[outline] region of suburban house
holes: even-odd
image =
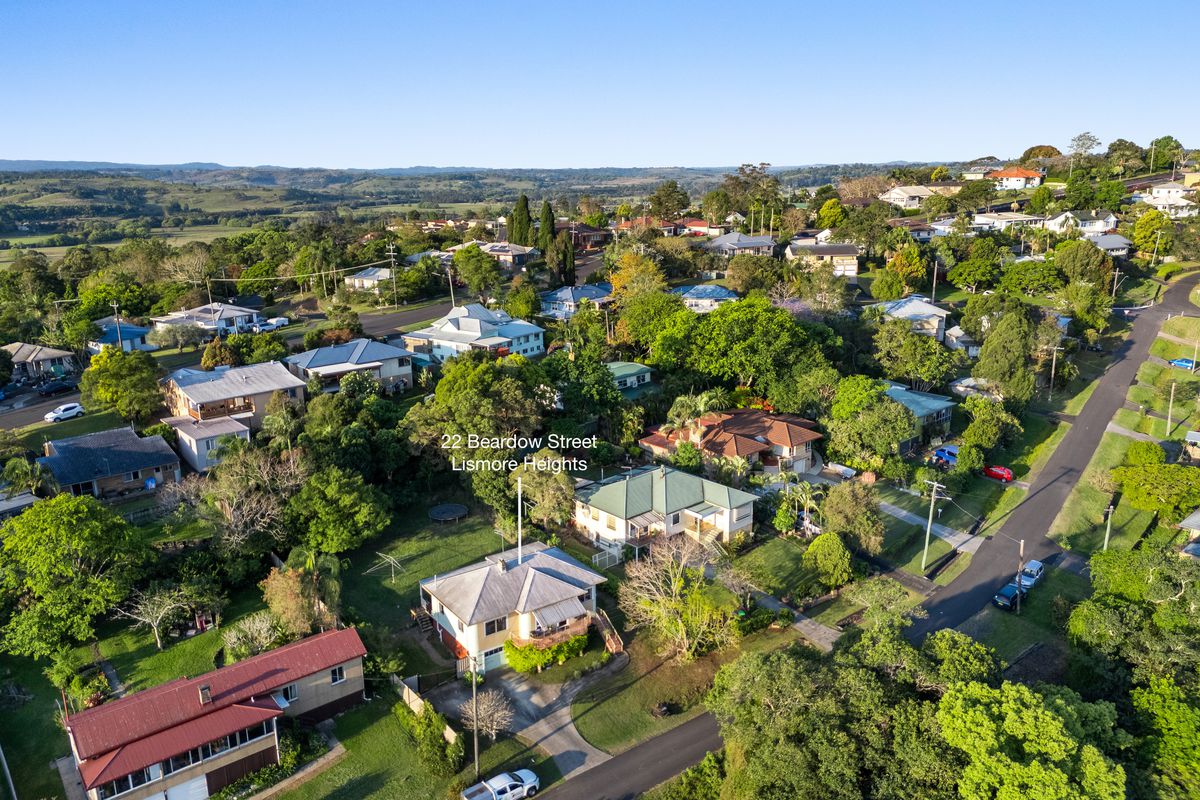
[[[829,264],[833,269],[834,275],[847,278],[849,283],[857,283],[858,267],[858,248],[852,244],[798,244],[792,241],[785,250],[785,258],[790,261],[801,260],[812,266],[821,263]]]
[[[934,228],[930,225],[918,219],[901,219],[897,220],[889,220],[888,224],[893,227],[902,227],[908,230],[914,241],[921,243],[926,243],[932,240],[935,233]]]
[[[648,216],[640,216],[617,223],[613,228],[617,233],[627,233],[642,228],[658,229],[664,236],[675,236],[680,234],[681,229],[678,223],[659,219]]]
[[[997,190],[1022,190],[1039,186],[1044,178],[1041,172],[1018,166],[1012,166],[987,173],[986,178],[995,182]]]
[[[19,342],[15,342],[2,347],[12,355],[13,367],[12,380],[35,380],[72,374],[78,371],[78,363],[73,353],[49,347]]]
[[[372,266],[347,276],[343,279],[345,286],[354,291],[368,291],[378,294],[381,282],[390,281],[392,277],[392,270],[387,267]]]
[[[1040,227],[1045,220],[1043,216],[1032,215],[1009,211],[978,213],[973,216],[973,227],[981,231],[1005,231],[1010,228],[1033,227]]]
[[[181,478],[179,457],[160,435],[141,437],[129,426],[72,437],[44,442],[44,455],[36,461],[47,468],[53,476],[61,492],[76,495],[91,495],[101,499],[112,499],[137,494],[154,492],[163,482],[177,482]]]
[[[715,284],[702,284],[671,289],[671,293],[679,295],[687,308],[698,313],[707,313],[717,308],[721,304],[739,299],[737,294],[731,290]]]
[[[564,231],[568,231],[571,238],[572,245],[577,249],[592,250],[601,248],[611,240],[613,234],[610,230],[599,228],[577,221],[557,221],[555,225],[556,235]]]
[[[405,263],[412,265],[419,263],[423,258],[428,257],[432,258],[439,263],[443,267],[452,265],[453,261],[453,253],[437,250],[426,250],[410,255],[405,258]]]
[[[95,339],[87,342],[87,348],[90,353],[97,354],[106,346],[120,347],[123,351],[128,352],[135,350],[152,351],[157,349],[156,345],[149,344],[146,339],[150,330],[144,327],[134,325],[118,317],[111,316],[93,322],[100,329],[100,335]]]
[[[415,353],[430,355],[440,361],[473,349],[489,350],[500,356],[512,354],[535,356],[544,353],[543,329],[531,323],[511,317],[501,310],[490,310],[479,304],[469,304],[456,307],[429,327],[403,335],[405,347]]]
[[[981,345],[959,326],[955,325],[945,331],[943,342],[948,349],[962,351],[970,358],[976,358],[979,354]]]
[[[626,399],[633,399],[639,396],[652,386],[652,371],[650,367],[636,362],[616,361],[604,364],[612,374],[616,386]]]
[[[166,418],[162,421],[176,431],[177,443],[176,447],[180,455],[192,469],[198,472],[206,472],[220,462],[219,449],[221,441],[224,437],[232,437],[250,442],[250,429],[240,421],[232,417],[219,417],[203,420],[187,416],[175,416]]]
[[[1173,219],[1190,217],[1197,213],[1197,204],[1184,196],[1193,191],[1196,187],[1189,187],[1182,183],[1172,181],[1151,187],[1149,194],[1142,193],[1136,199],[1146,203]]]
[[[753,524],[753,508],[756,496],[689,473],[662,466],[646,466],[596,482],[586,482],[576,487],[574,525],[596,545],[610,551],[619,551],[626,546],[639,548],[650,545],[656,536],[672,536],[684,533],[706,544],[716,541],[727,542],[736,534],[750,531]]]
[[[524,268],[528,262],[535,260],[542,253],[536,248],[504,241],[480,244],[480,249],[508,269]]]
[[[755,409],[736,409],[702,416],[686,426],[665,433],[661,426],[649,429],[647,436],[639,440],[639,446],[657,459],[670,459],[682,442],[689,442],[699,449],[703,458],[708,461],[720,458],[743,457],[752,465],[761,465],[766,472],[808,472],[815,464],[813,443],[824,437],[816,431],[816,423],[793,415],[777,414]]]
[[[1074,228],[1084,235],[1094,233],[1107,233],[1116,229],[1118,222],[1117,218],[1113,213],[1106,210],[1096,211],[1065,211],[1047,219],[1044,223],[1044,227],[1059,234],[1063,234]]]
[[[916,209],[920,207],[922,202],[935,194],[933,190],[924,186],[906,185],[899,185],[891,188],[878,196],[879,200],[904,209]]]
[[[737,226],[745,223],[747,218],[739,212],[733,210],[724,220],[725,223],[733,226]]]
[[[974,236],[978,231],[974,224],[973,218],[951,216],[931,221],[929,225],[934,237],[945,236],[960,230],[967,236]]]
[[[175,416],[185,416],[193,419],[206,420],[222,417],[233,417],[255,429],[260,426],[268,403],[275,392],[281,392],[292,401],[303,402],[305,382],[294,375],[281,363],[273,361],[239,367],[222,366],[210,371],[188,368],[179,369],[168,376],[164,383],[164,391],[167,408]]]
[[[1001,164],[993,162],[986,161],[968,165],[962,169],[960,174],[961,180],[966,181],[982,180],[988,176],[991,172],[996,171],[1001,168]]]
[[[728,225],[710,223],[706,220],[698,218],[684,218],[677,223],[683,228],[684,235],[697,236],[708,236],[715,237],[720,236],[728,232]]]
[[[1130,240],[1121,234],[1108,233],[1088,234],[1083,237],[1112,257],[1117,258],[1127,258],[1134,246]]]
[[[202,800],[248,774],[279,762],[278,718],[286,716],[312,722],[326,719],[361,702],[364,690],[362,658],[367,652],[354,628],[323,632],[192,678],[184,677],[63,717],[72,755],[89,800],[162,798],[168,800]]]
[[[602,306],[612,301],[612,287],[608,282],[578,286],[565,286],[540,294],[541,306],[541,315],[560,320],[572,318],[585,300],[595,306]]]
[[[180,325],[199,327],[212,334],[221,336],[246,331],[262,319],[258,312],[248,308],[217,302],[150,318],[158,329],[165,329],[171,326]]]
[[[773,254],[775,242],[770,236],[750,236],[736,231],[721,235],[702,245],[704,250],[727,258],[737,255],[752,255],[769,256]]]
[[[945,322],[949,312],[934,305],[925,296],[914,294],[902,299],[875,304],[872,308],[880,308],[887,319],[903,319],[909,321],[914,331],[921,334],[931,336],[941,343],[945,337]]]
[[[828,228],[821,229],[813,228],[808,229],[802,229],[794,233],[790,240],[790,244],[799,245],[809,245],[826,244],[831,243],[833,234],[832,229]]]
[[[314,378],[319,379],[325,391],[338,391],[340,380],[344,375],[356,372],[365,372],[377,380],[385,391],[404,390],[413,387],[412,353],[405,349],[365,338],[358,338],[347,342],[313,349],[284,358],[283,362],[294,375],[306,382]]]
[[[919,425],[918,435],[900,444],[900,453],[907,453],[927,442],[944,438],[949,431],[955,401],[949,397],[937,394],[915,391],[901,384],[885,380],[888,387],[885,391],[886,395],[906,408],[914,415]]]
[[[27,491],[21,491],[9,497],[6,492],[0,494],[0,521],[6,520],[19,515],[42,499]]]
[[[483,673],[507,664],[503,643],[511,640],[514,645],[547,648],[586,633],[596,613],[596,587],[607,580],[557,548],[536,541],[486,557],[483,561],[444,574],[422,579],[419,584],[421,607],[417,616],[430,618],[442,642],[460,659],[468,659],[463,672],[472,668]]]

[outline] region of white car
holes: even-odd
[[[262,322],[258,323],[253,326],[253,330],[258,333],[270,332],[289,325],[290,320],[285,317],[275,317]]]
[[[59,406],[44,415],[43,419],[47,422],[58,422],[83,416],[85,412],[83,407],[78,403],[68,403]]]

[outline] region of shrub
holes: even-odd
[[[582,634],[548,648],[542,649],[533,644],[525,645],[516,645],[510,639],[503,644],[508,663],[515,671],[524,673],[538,671],[552,663],[562,664],[571,658],[580,656],[587,647],[588,635]]]
[[[756,607],[736,619],[735,624],[739,634],[743,636],[765,629],[776,619],[776,615],[769,609],[762,607]]]
[[[1132,466],[1138,466],[1152,464],[1164,464],[1166,460],[1166,454],[1163,448],[1157,442],[1143,441],[1135,441],[1130,444],[1126,456],[1126,463]]]
[[[406,734],[416,747],[421,763],[437,775],[450,776],[457,772],[461,766],[464,756],[464,748],[461,737],[455,737],[454,742],[447,742],[444,733],[447,724],[445,718],[434,710],[431,704],[425,702],[420,714],[415,713],[402,701],[396,703],[393,710]]]

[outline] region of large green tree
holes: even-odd
[[[945,347],[933,337],[914,332],[906,319],[887,320],[881,325],[874,338],[877,359],[888,378],[905,381],[912,388],[919,391],[928,391],[949,379],[962,364],[962,355]]]
[[[127,597],[137,567],[150,556],[149,545],[141,534],[91,496],[62,495],[40,502],[0,527],[0,545],[4,567],[0,571],[0,585],[14,604],[4,629],[3,646],[10,653],[41,658],[94,637],[93,621]]]
[[[289,511],[298,527],[302,529],[304,542],[307,548],[316,552],[336,554],[351,550],[382,532],[389,520],[387,500],[377,488],[366,484],[350,472],[336,467],[330,467],[311,475],[300,491],[289,503]]]
[[[689,206],[690,200],[687,192],[680,188],[676,180],[668,180],[661,183],[649,197],[650,212],[654,217],[664,220],[675,220]]]
[[[555,216],[549,201],[544,200],[540,210],[537,234],[537,246],[544,256],[549,252],[555,240]]]
[[[111,407],[126,420],[144,420],[162,405],[163,399],[158,383],[158,372],[153,358],[146,352],[137,350],[126,352],[114,347],[105,347],[93,358],[89,367],[83,373],[80,384],[83,404],[88,408]]]
[[[510,242],[526,246],[533,245],[533,228],[528,197],[523,193],[519,195],[515,206],[507,221],[507,237]]]
[[[471,245],[455,252],[453,261],[455,270],[462,278],[472,293],[478,296],[481,302],[485,302],[488,298],[499,286],[502,280],[502,275],[497,261],[480,249],[478,245]]]
[[[1006,402],[1022,405],[1031,399],[1034,389],[1034,379],[1029,366],[1029,356],[1032,345],[1032,326],[1022,311],[1011,311],[1003,315],[989,331],[972,372],[973,376],[994,382],[999,388]]]

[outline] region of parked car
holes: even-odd
[[[73,378],[59,378],[44,382],[36,388],[40,396],[47,397],[57,394],[73,391],[77,388],[78,382]]]
[[[273,331],[287,326],[291,321],[285,317],[275,317],[262,322],[256,323],[253,327],[254,332],[261,333]]]
[[[1014,478],[1013,474],[1011,469],[1003,466],[994,465],[986,467],[983,471],[984,476],[1003,482],[1011,482]]]
[[[1041,580],[1045,573],[1045,567],[1042,562],[1035,560],[1028,561],[1022,570],[1016,577],[1013,582],[1018,584],[1026,590],[1033,588]]]
[[[1190,371],[1195,369],[1196,363],[1193,359],[1187,358],[1177,358],[1169,361],[1168,363],[1172,366]]]
[[[54,423],[83,416],[85,412],[83,407],[78,403],[68,403],[59,406],[44,415],[43,420]]]
[[[463,791],[460,796],[461,800],[512,800],[516,798],[525,798],[534,796],[540,788],[540,782],[538,776],[530,770],[521,769],[513,772],[502,773]]]
[[[943,462],[951,466],[956,465],[959,449],[957,445],[948,445],[939,448],[935,451],[934,456],[935,461]]]
[[[1018,594],[1022,600],[1028,595],[1028,589],[1013,582],[1008,584],[1000,589],[994,596],[992,601],[994,605],[1004,610],[1014,610],[1016,606]]]

